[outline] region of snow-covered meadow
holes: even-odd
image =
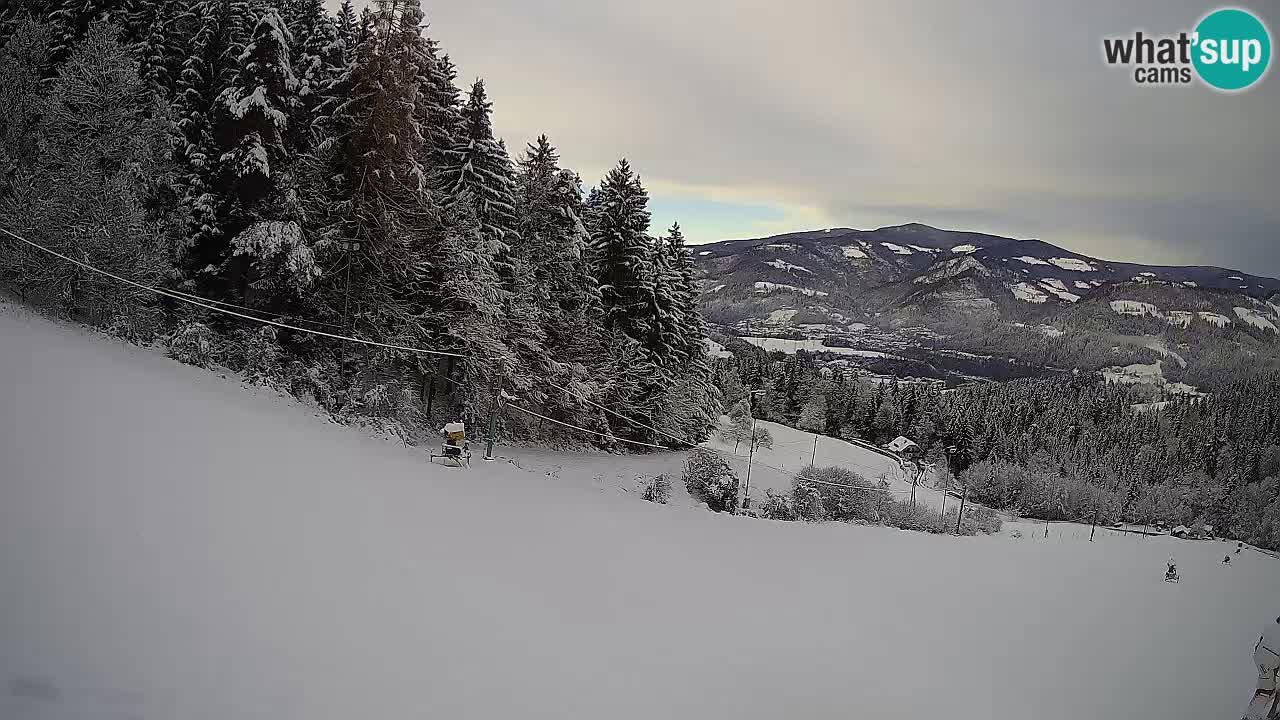
[[[91,333],[0,306],[0,717],[10,720],[62,718],[236,720],[388,718],[703,718],[1194,719],[1239,717],[1253,689],[1252,646],[1263,625],[1280,613],[1280,562],[1250,550],[1223,567],[1224,545],[1102,533],[1094,544],[1073,534],[957,538],[835,524],[789,524],[712,514],[683,501],[658,507],[616,487],[594,487],[607,475],[679,469],[679,456],[622,457],[502,448],[516,462],[474,463],[470,471],[431,466],[423,454],[334,425],[301,404]],[[786,436],[765,461],[790,467],[808,451]],[[1164,559],[1178,556],[1183,582],[1163,583]],[[822,440],[818,458],[845,451]]]

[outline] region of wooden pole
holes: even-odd
[[[501,392],[501,384],[500,380],[495,380],[494,385],[493,395],[488,415],[488,430],[487,435],[485,461],[494,461],[494,457],[493,452],[496,441],[496,422],[500,396]]]
[[[1091,529],[1090,538],[1090,542],[1094,542],[1094,536],[1100,515],[1100,509],[1096,509],[1095,515]]]
[[[810,465],[814,466],[816,462],[816,453],[818,441],[818,436],[815,432],[814,436],[814,440],[813,449],[811,457],[811,461]]]
[[[968,489],[966,484],[962,498],[962,502],[960,507],[959,516],[957,522],[956,534],[960,535],[960,529],[964,511],[967,500]]]
[[[351,334],[349,323],[350,288],[351,281],[350,279],[352,262],[350,245],[346,246],[347,262],[345,272],[343,311],[343,333],[347,335]],[[347,342],[342,340],[339,347],[339,376],[345,380],[346,372],[346,356]]]
[[[741,509],[745,510],[749,504],[749,498],[750,482],[754,451],[756,443],[756,422],[753,412],[751,435],[749,442],[749,452],[748,467],[744,487],[742,507]]]
[[[944,485],[943,491],[943,495],[940,514],[945,518],[945,507],[948,494],[949,484]],[[919,477],[919,474],[916,475]]]

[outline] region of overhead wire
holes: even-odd
[[[463,354],[444,351],[425,349],[361,339],[324,331],[299,327],[273,320],[256,317],[218,306],[212,303],[188,297],[184,294],[166,289],[146,285],[115,274],[75,259],[22,237],[4,228],[0,228],[0,232],[23,243],[82,268],[144,291],[166,297],[211,311],[296,332],[305,333],[363,345],[446,357],[465,358]]]
[[[0,228],[0,232],[35,249],[89,271],[143,291],[214,312],[291,331],[374,347],[443,357],[466,358],[464,354],[373,341],[284,323],[274,319],[253,316],[245,312],[272,315],[277,318],[286,316],[201,297],[183,291],[146,285],[76,259],[23,237],[4,228]],[[668,438],[690,449],[701,448],[729,458],[740,459],[738,455],[714,448],[696,444],[629,417],[556,383],[547,383],[552,387],[620,419]],[[674,449],[666,446],[623,438],[564,422],[513,404],[507,404],[511,408],[531,416],[584,433],[635,446],[665,450]],[[799,476],[761,461],[752,461],[783,475]],[[880,470],[858,462],[847,463],[870,470]],[[333,326],[327,323],[299,318],[300,321]],[[456,380],[442,376],[447,381],[462,385]],[[855,489],[866,489],[859,486],[842,486]]]

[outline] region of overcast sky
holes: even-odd
[[[868,228],[907,222],[1041,239],[1106,259],[1186,264],[1217,264],[1280,277],[1280,76],[1275,71],[1244,94],[1223,95],[1198,86],[1137,87],[1128,71],[1102,63],[1101,39],[1141,30],[1162,34],[1187,30],[1216,5],[1180,0],[1130,0],[1126,3],[920,0],[423,0],[432,32],[458,64],[462,82],[484,77],[495,105],[495,125],[514,153],[543,131],[590,186],[624,155],[639,170],[653,198],[655,233],[677,218],[695,243],[833,226]],[[1257,11],[1277,34],[1280,6],[1266,1],[1233,3]]]

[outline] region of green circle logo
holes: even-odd
[[[1194,37],[1193,64],[1200,78],[1209,86],[1224,91],[1236,91],[1246,89],[1261,79],[1267,70],[1271,54],[1271,43],[1268,30],[1261,20],[1245,10],[1227,8],[1217,10],[1204,17],[1196,27]]]

